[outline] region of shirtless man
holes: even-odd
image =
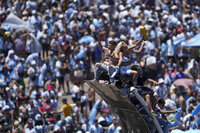
[[[100,48],[104,50],[104,51],[108,53],[108,58],[102,63],[96,63],[95,66],[94,77],[95,77],[94,79],[98,81],[99,79],[99,77],[102,71],[105,72],[107,72],[109,74],[110,82],[113,82],[114,81],[114,77],[111,75],[116,71],[116,68],[112,66],[117,66],[119,61],[119,57],[115,56],[113,56],[113,54],[116,48],[117,44],[115,41],[109,41],[108,48],[104,47],[102,47],[99,37],[98,38],[98,44]],[[128,48],[131,49],[132,49],[140,44],[143,39],[143,38],[141,39],[136,39],[132,42],[135,43]],[[127,62],[121,62],[120,64],[123,66],[127,66],[131,63],[129,61]],[[111,77],[112,76],[112,79]]]
[[[113,41],[109,41],[108,48],[104,47],[102,47],[99,37],[98,38],[98,43],[99,47],[108,53],[108,57],[110,58],[106,59],[103,63],[97,63],[95,64],[94,79],[98,81],[99,79],[99,75],[100,77],[101,72],[107,72],[110,73],[108,72],[113,70],[109,69],[109,65],[111,62],[111,64],[113,63],[110,57],[111,53],[114,51],[117,44],[117,43]]]

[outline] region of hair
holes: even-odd
[[[188,108],[188,113],[191,113],[192,112],[194,108],[191,106]]]
[[[63,99],[62,100],[63,103],[67,103],[67,99],[65,98]]]
[[[119,52],[123,46],[123,43],[126,43],[123,41],[121,41],[117,44],[116,49],[118,52]]]
[[[161,98],[159,98],[158,101],[159,104],[165,104],[165,101]]]
[[[112,40],[108,42],[112,45],[116,45],[115,46],[118,44],[114,41]]]

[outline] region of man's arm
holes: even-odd
[[[178,111],[174,110],[160,110],[161,113],[167,114],[176,113]]]
[[[59,111],[57,111],[53,112],[58,114],[63,112],[64,108],[65,107],[61,107],[61,110]]]
[[[100,39],[100,37],[101,36],[97,35],[98,43],[98,47],[106,51],[108,51],[108,48],[102,46]]]
[[[152,83],[154,85],[158,85],[158,82],[152,79],[147,79],[146,83]]]

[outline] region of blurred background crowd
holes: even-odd
[[[103,132],[114,133],[123,132],[118,124],[119,119],[114,117],[104,101],[95,98],[95,93],[93,89],[84,85],[84,80],[93,79],[94,63],[102,61],[105,57],[103,51],[99,45],[97,36],[100,37],[101,45],[106,46],[110,40],[117,42],[123,40],[130,46],[134,39],[142,37],[140,33],[140,26],[145,26],[148,33],[148,39],[143,50],[140,54],[132,54],[131,64],[138,65],[142,68],[149,68],[146,72],[148,77],[157,81],[159,85],[154,89],[155,95],[165,100],[165,105],[171,109],[182,108],[182,116],[178,127],[185,130],[190,129],[199,129],[200,117],[197,112],[193,112],[200,102],[200,71],[199,62],[200,52],[198,47],[184,47],[188,40],[199,35],[200,19],[200,1],[196,0],[89,0],[1,0],[0,3],[0,76],[0,132],[24,132],[28,133],[57,132],[87,132],[98,133]],[[5,28],[4,23],[9,15],[16,15],[20,20],[12,23],[19,26],[21,21],[26,21],[31,27],[30,29],[25,26],[12,28],[12,26]],[[93,107],[98,113],[98,117],[94,120],[90,113]],[[176,79],[188,78],[176,84],[173,84]]]

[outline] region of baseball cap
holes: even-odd
[[[49,122],[54,122],[54,118],[52,116],[50,119],[49,117]]]
[[[164,79],[162,78],[160,78],[158,82],[160,84],[164,83]]]

